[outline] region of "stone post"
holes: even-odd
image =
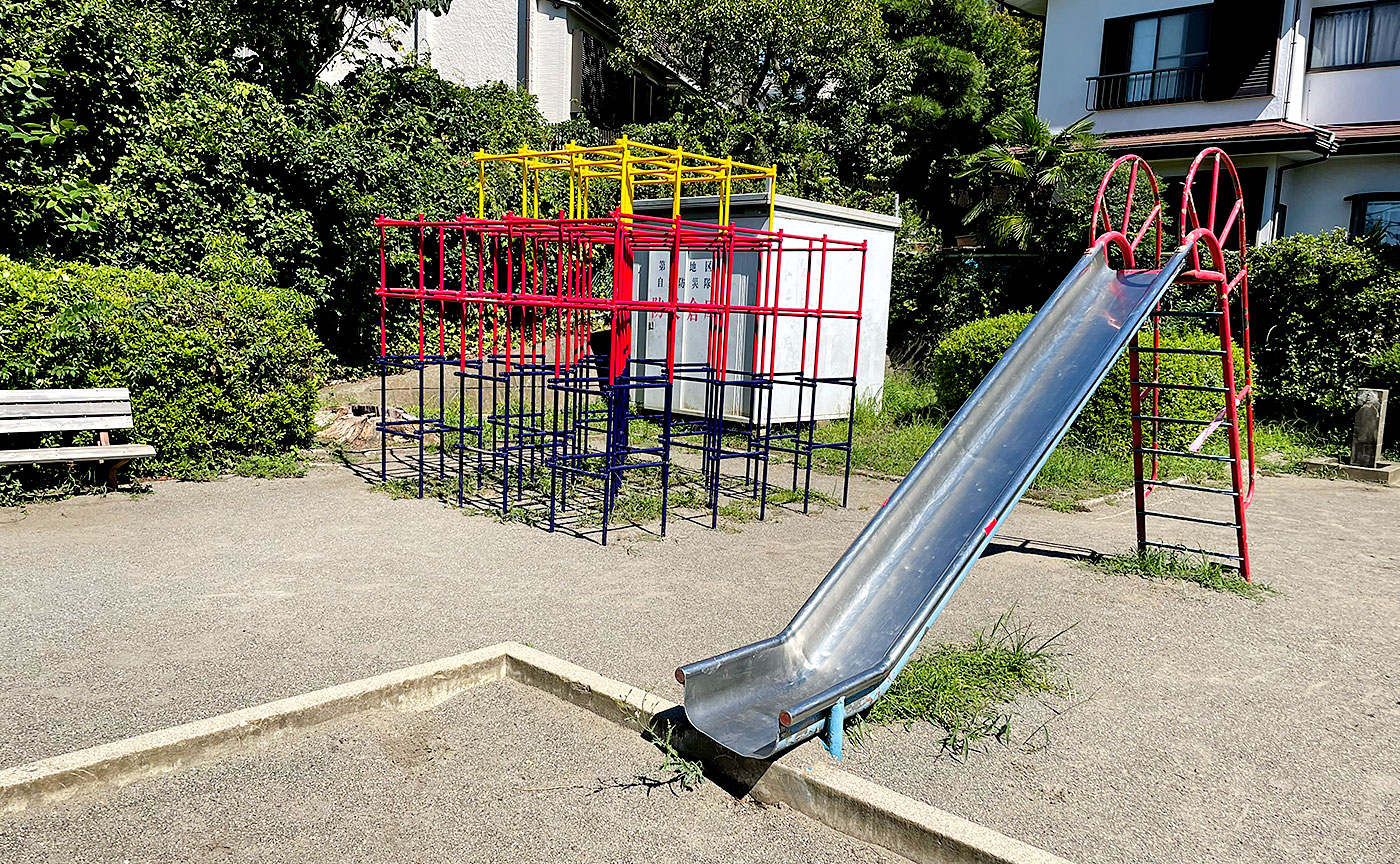
[[[1389,391],[1378,389],[1360,389],[1357,394],[1352,441],[1350,465],[1368,468],[1376,468],[1381,452]]]

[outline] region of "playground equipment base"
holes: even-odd
[[[436,707],[480,685],[507,679],[529,686],[632,731],[673,728],[673,742],[683,754],[704,761],[707,776],[730,792],[747,794],[760,803],[785,805],[847,836],[882,847],[914,861],[1025,864],[1065,864],[1064,859],[842,771],[812,747],[773,762],[743,758],[717,749],[714,744],[687,726],[682,709],[675,704],[518,643],[501,644],[0,771],[0,813],[16,813],[30,807],[101,792],[228,755],[334,720],[380,709],[418,711]]]
[[[1380,462],[1374,467],[1355,466],[1344,463],[1333,457],[1316,457],[1304,461],[1304,467],[1310,473],[1325,476],[1341,476],[1354,481],[1376,483],[1387,486],[1400,486],[1400,463]]]

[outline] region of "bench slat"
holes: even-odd
[[[0,405],[9,404],[72,402],[129,401],[129,389],[125,387],[108,388],[32,390],[0,389]]]
[[[0,419],[0,434],[31,432],[86,431],[132,428],[134,424],[130,413],[97,417],[56,417],[34,418]]]
[[[21,419],[51,417],[97,417],[128,414],[132,413],[130,403],[123,401],[105,401],[103,402],[79,402],[36,404],[0,404],[0,419],[17,418]]]
[[[0,465],[40,464],[58,462],[79,462],[105,460],[123,460],[156,456],[156,450],[148,444],[126,444],[121,445],[45,448],[10,450],[0,450]]]

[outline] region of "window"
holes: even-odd
[[[1316,11],[1313,16],[1310,61],[1311,70],[1339,69],[1400,64],[1400,2],[1385,2]]]
[[[1250,247],[1255,244],[1263,213],[1263,202],[1268,169],[1261,167],[1242,167],[1237,169],[1244,201],[1243,213],[1246,230],[1245,238]],[[1176,237],[1179,208],[1185,184],[1185,176],[1162,176],[1161,181],[1164,224],[1168,236]],[[1193,199],[1202,224],[1208,219],[1209,198],[1212,185],[1209,172],[1197,172],[1193,190]],[[1231,188],[1230,180],[1222,175],[1221,188],[1223,197],[1218,205],[1216,228],[1220,228],[1234,202],[1232,193],[1224,191]],[[1225,249],[1238,248],[1239,241],[1238,222],[1228,235],[1221,239]]]
[[[1099,109],[1200,100],[1203,96],[1204,73],[1210,53],[1211,7],[1202,6],[1146,16],[1110,19],[1105,21],[1100,76],[1091,80],[1091,108]]]
[[[579,112],[595,125],[607,130],[619,130],[624,124],[652,122],[661,112],[664,92],[642,74],[617,70],[610,61],[608,45],[586,32],[582,34],[582,48],[580,65]]]
[[[1353,208],[1351,230],[1352,236],[1378,235],[1384,243],[1400,245],[1400,192],[1372,193],[1349,196]]]

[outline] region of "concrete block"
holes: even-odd
[[[1303,466],[1308,473],[1330,477],[1339,477],[1356,481],[1375,483],[1388,486],[1400,486],[1400,463],[1379,462],[1373,467],[1360,466],[1343,463],[1338,459],[1329,457],[1316,457],[1304,461]]]

